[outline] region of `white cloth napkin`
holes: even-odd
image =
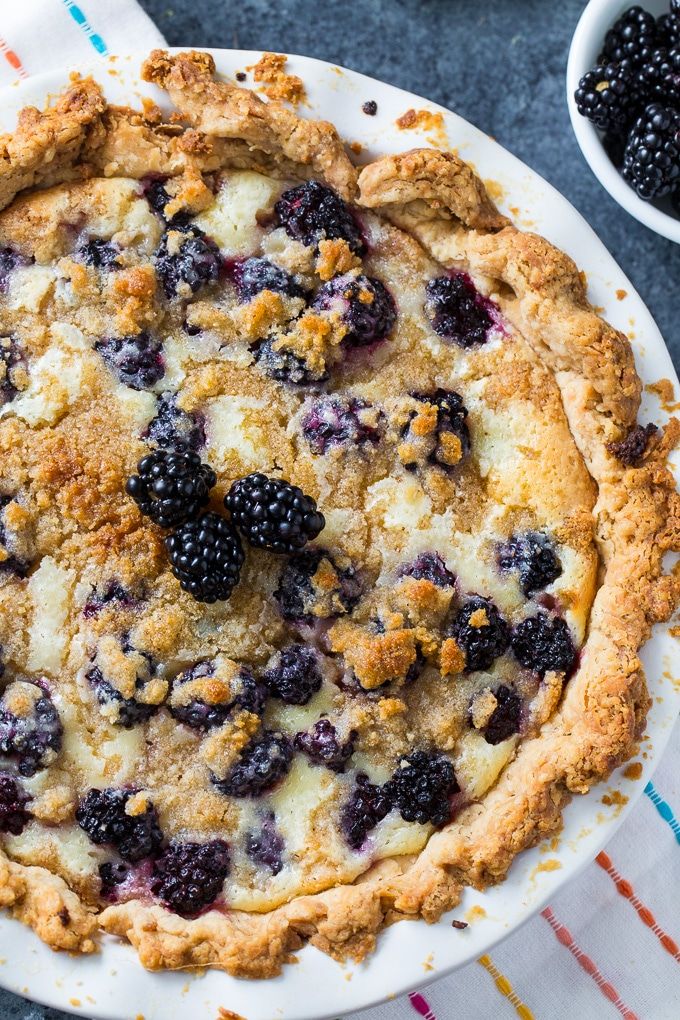
[[[355,1020],[486,1020],[519,1017],[525,1020],[673,1020],[680,1018],[680,731],[676,727],[664,760],[635,810],[598,859],[543,912],[482,959],[417,993],[357,1015]],[[112,54],[164,45],[163,36],[133,0],[0,0],[0,85],[50,69]],[[452,939],[465,938],[465,932],[452,931]]]

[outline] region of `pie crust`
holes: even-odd
[[[570,258],[540,237],[520,230],[496,209],[475,171],[453,153],[419,148],[356,168],[332,124],[303,119],[284,105],[215,78],[213,58],[197,51],[174,55],[155,50],[143,66],[143,77],[165,89],[180,116],[168,122],[149,104],[142,113],[108,106],[93,79],[75,79],[51,109],[23,109],[15,133],[1,138],[0,208],[6,209],[22,191],[101,177],[141,178],[156,173],[178,178],[178,205],[200,213],[204,199],[201,176],[224,168],[253,170],[276,178],[321,179],[357,208],[371,210],[412,237],[442,266],[468,270],[488,287],[504,316],[557,381],[570,433],[597,491],[593,512],[600,571],[579,664],[557,708],[535,736],[524,739],[490,791],[430,838],[420,853],[384,858],[353,882],[298,897],[265,913],[211,910],[191,920],[136,899],[97,909],[45,867],[29,866],[0,854],[0,902],[53,948],[93,953],[100,929],[132,942],[147,969],[214,966],[241,977],[270,978],[308,941],[338,959],[361,959],[374,948],[380,929],[401,919],[435,920],[458,903],[465,885],[482,888],[503,879],[517,853],[560,831],[563,809],[574,793],[585,793],[635,752],[650,702],[638,652],[655,623],[669,619],[680,598],[680,577],[663,569],[664,554],[680,548],[680,504],[666,461],[680,430],[676,420],[654,436],[638,466],[626,466],[613,452],[635,429],[641,389],[628,340],[603,320],[588,302],[584,279]]]

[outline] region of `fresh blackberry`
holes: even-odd
[[[180,451],[197,451],[205,445],[206,439],[204,420],[198,413],[185,411],[177,406],[176,394],[164,393],[158,397],[156,415],[149,424],[144,436],[146,440],[155,443],[160,447]]]
[[[488,669],[498,657],[505,652],[510,642],[510,628],[492,601],[475,594],[465,602],[450,625],[449,633],[464,652],[466,661],[465,672],[469,672]]]
[[[107,270],[121,269],[121,265],[118,261],[119,249],[110,242],[102,239],[94,238],[89,240],[83,240],[77,246],[74,253],[76,259],[93,268]]]
[[[402,757],[399,765],[385,788],[386,793],[405,821],[409,822],[430,823],[436,826],[444,825],[451,818],[450,796],[459,791],[453,766],[449,759],[436,752],[417,750]]]
[[[569,673],[576,660],[576,652],[569,628],[563,618],[550,616],[540,611],[536,616],[526,618],[515,627],[512,634],[512,652],[522,666],[541,674],[551,671]]]
[[[598,64],[615,63],[636,68],[644,63],[656,42],[657,36],[657,26],[654,16],[642,9],[639,5],[635,5],[624,12],[605,35],[602,53],[598,59]]]
[[[285,191],[275,205],[275,212],[277,224],[284,227],[288,235],[304,244],[317,246],[320,240],[342,238],[356,254],[363,255],[366,250],[360,229],[349,208],[333,190],[318,181],[311,180]]]
[[[346,766],[354,751],[354,741],[357,735],[353,730],[344,744],[339,741],[336,727],[326,718],[321,718],[314,725],[310,731],[297,733],[294,742],[296,749],[304,753],[314,764],[324,766],[333,772],[340,773],[344,772]]]
[[[638,94],[635,71],[629,66],[609,63],[598,65],[586,73],[580,80],[574,96],[578,112],[592,122],[602,131],[623,132],[635,115],[638,104]]]
[[[122,884],[128,879],[130,872],[129,866],[121,862],[111,861],[105,861],[99,867],[99,876],[101,884],[100,889],[100,897],[107,899],[115,899],[117,887]]]
[[[26,808],[27,803],[31,799],[27,792],[20,786],[15,777],[5,773],[0,773],[0,833],[9,834],[19,836],[32,816]]]
[[[144,812],[132,815],[127,814],[125,808],[128,801],[135,791],[112,788],[102,789],[92,789],[82,798],[76,811],[76,821],[95,845],[113,845],[123,859],[132,863],[153,855],[161,848],[163,838],[155,808],[149,801]]]
[[[226,778],[221,780],[213,777],[213,783],[222,794],[239,798],[257,797],[273,788],[288,773],[293,757],[293,747],[289,739],[281,733],[264,730],[246,747]]]
[[[381,438],[383,414],[360,398],[333,394],[316,399],[302,418],[301,431],[312,452],[317,455],[325,454],[330,447],[346,445],[354,447],[366,444],[377,444]]]
[[[291,554],[301,550],[307,542],[316,538],[325,526],[324,516],[317,509],[316,502],[299,488],[284,480],[269,478],[258,471],[234,482],[224,500],[225,507],[230,511],[232,521],[251,546],[267,549],[277,553]]]
[[[611,454],[627,467],[635,467],[640,465],[644,458],[650,441],[656,434],[658,430],[656,425],[650,423],[644,426],[637,425],[631,429],[626,438],[618,442],[608,443],[607,448]]]
[[[233,697],[225,702],[207,702],[201,698],[192,699],[188,704],[174,704],[171,697],[169,704],[170,711],[174,718],[195,729],[206,730],[222,725],[233,713],[235,709],[239,708],[257,715],[262,714],[267,696],[267,689],[256,681],[251,671],[243,666],[232,686]],[[203,661],[178,675],[173,682],[173,690],[180,689],[183,684],[203,677],[215,675],[215,663]]]
[[[133,698],[125,698],[112,683],[106,680],[99,666],[93,666],[86,674],[86,679],[92,688],[99,704],[104,705],[116,704],[116,724],[120,725],[126,729],[130,729],[149,720],[159,706],[141,702]]]
[[[362,848],[370,831],[387,816],[393,806],[385,788],[372,784],[364,773],[359,773],[356,778],[356,783],[349,799],[341,809],[340,820],[342,831],[350,847],[357,850]]]
[[[13,401],[19,392],[16,376],[17,372],[25,368],[25,357],[16,339],[10,336],[0,336],[0,407]]]
[[[494,692],[497,703],[484,729],[484,737],[487,743],[495,745],[507,739],[519,731],[522,702],[519,695],[510,686],[502,685]]]
[[[138,474],[130,476],[126,483],[126,491],[136,502],[141,512],[151,518],[154,523],[163,528],[174,527],[196,517],[209,500],[210,489],[216,484],[217,478],[212,468],[202,463],[198,455],[193,452],[169,451],[158,449],[142,458],[137,465]]]
[[[466,349],[486,342],[493,322],[486,303],[474,286],[471,279],[465,273],[458,273],[452,276],[442,276],[430,280],[426,287],[426,299],[425,306],[434,330],[444,338]]]
[[[363,347],[382,341],[390,334],[396,321],[397,313],[394,301],[389,291],[379,279],[362,275],[345,274],[335,277],[321,286],[315,295],[312,306],[315,310],[337,312],[348,330],[343,340],[343,344],[348,347]]]
[[[643,114],[639,117],[629,135],[625,150],[622,174],[641,199],[648,201],[669,194],[680,182],[680,111],[654,103],[647,106]]]
[[[292,644],[277,653],[274,662],[262,675],[262,680],[271,694],[288,704],[303,705],[321,688],[322,678],[316,655],[312,649],[304,645]]]
[[[254,830],[247,833],[245,840],[246,853],[250,859],[260,866],[267,867],[274,876],[281,871],[283,866],[283,853],[285,846],[284,839],[276,829],[274,815],[272,814],[264,819],[259,830]]]
[[[497,560],[500,570],[518,573],[521,591],[528,597],[545,588],[561,575],[562,568],[551,541],[544,533],[530,531],[517,536],[513,536],[497,548]]]
[[[291,351],[274,348],[275,339],[267,338],[256,343],[251,349],[254,355],[256,363],[266,376],[276,381],[298,386],[311,386],[325,381],[328,377],[328,373],[324,371],[318,372],[311,370],[303,359]]]
[[[283,269],[265,258],[251,257],[251,258],[235,260],[232,266],[231,271],[239,298],[245,302],[249,301],[263,290],[267,290],[280,293],[291,297],[304,298],[305,292],[292,276]]]
[[[169,909],[184,917],[193,917],[212,904],[222,891],[223,884],[230,871],[230,856],[228,844],[219,838],[205,843],[185,842],[172,842],[154,862],[151,890]]]
[[[135,600],[129,590],[115,580],[110,580],[104,587],[98,590],[93,587],[90,595],[84,605],[82,610],[83,616],[87,619],[93,618],[106,607],[114,603],[119,604],[121,608],[130,608],[135,604]]]
[[[146,390],[151,388],[165,375],[165,362],[160,341],[149,336],[145,331],[137,335],[120,337],[108,337],[96,342],[94,348],[102,357],[106,363],[124,385],[136,390]]]
[[[456,582],[455,576],[447,568],[441,556],[437,553],[426,552],[419,555],[414,561],[399,568],[397,576],[400,578],[407,577],[417,580],[426,580],[438,587],[454,587]]]
[[[361,595],[361,583],[352,567],[341,571],[326,550],[315,548],[306,550],[289,559],[282,572],[274,596],[284,619],[294,621],[312,621],[332,617],[351,610],[357,603]],[[332,570],[336,579],[336,585],[326,585],[318,588],[314,580],[315,576],[321,569],[327,576]]]
[[[32,260],[28,259],[15,249],[7,246],[0,248],[0,294],[6,293],[11,274],[18,268],[28,265]]]
[[[181,224],[175,218],[169,226],[172,239],[165,232],[155,254],[155,267],[167,297],[171,298],[175,296],[188,297],[203,287],[216,282],[219,277],[222,260],[218,246],[195,225]]]
[[[50,763],[61,749],[63,733],[63,727],[58,713],[50,697],[36,684],[17,681],[7,689],[3,697],[4,704],[0,708],[0,753],[16,757],[18,770],[22,776],[30,777]],[[26,711],[18,715],[5,706],[14,700],[20,700]],[[13,699],[14,692],[21,694],[20,698]]]
[[[242,544],[237,532],[228,520],[216,513],[208,511],[196,520],[186,522],[165,540],[173,573],[184,590],[188,592],[198,601],[209,603],[228,599],[239,578],[244,559]]]
[[[638,88],[648,104],[653,102],[669,106],[677,110],[680,106],[680,44],[669,50],[662,48],[655,50],[638,72],[637,77]]]
[[[674,5],[675,0],[671,1],[671,10],[658,18],[656,23],[657,37],[658,44],[663,47],[671,48],[680,44],[680,8],[676,8]]]

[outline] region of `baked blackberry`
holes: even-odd
[[[152,210],[164,220],[166,219],[164,211],[165,207],[170,200],[170,196],[165,187],[166,177],[154,177],[150,176],[141,180],[143,193],[149,204]]]
[[[562,568],[550,539],[543,533],[530,531],[510,538],[497,549],[497,562],[502,571],[517,573],[521,590],[528,597],[545,588],[561,575]]]
[[[94,617],[105,608],[113,603],[119,604],[121,608],[131,608],[136,601],[131,592],[116,580],[111,580],[99,589],[92,588],[91,593],[83,607],[82,613],[87,620]]]
[[[622,174],[641,198],[647,201],[669,194],[680,182],[680,111],[654,103],[647,106],[644,112],[636,121],[628,137],[624,154]]]
[[[362,256],[366,250],[359,226],[348,206],[332,189],[316,180],[311,180],[285,191],[275,205],[276,222],[279,226],[283,226],[289,236],[309,246],[317,246],[320,240],[341,238],[345,240],[353,252]]]
[[[288,704],[305,705],[322,686],[322,677],[315,652],[309,647],[294,643],[283,649],[277,654],[273,663],[262,675],[262,680],[271,694]]]
[[[173,573],[180,583],[181,587],[197,600],[208,604],[228,599],[237,583],[244,560],[243,548],[238,533],[227,519],[209,510],[196,520],[187,521],[165,540]]]
[[[399,578],[407,577],[417,580],[426,580],[438,587],[454,587],[456,582],[455,575],[449,571],[440,554],[426,552],[421,554],[411,563],[400,567],[397,574]]]
[[[549,671],[569,674],[576,661],[576,652],[569,628],[565,620],[559,617],[552,617],[540,611],[536,616],[529,617],[517,624],[512,633],[512,652],[521,665],[542,675]]]
[[[384,788],[371,783],[365,773],[359,773],[356,778],[356,783],[349,799],[342,808],[340,814],[340,824],[347,843],[351,848],[358,850],[362,848],[370,831],[389,814],[393,806],[389,797]]]
[[[464,273],[457,273],[452,276],[443,276],[432,279],[427,283],[425,307],[434,330],[445,339],[453,342],[466,349],[486,342],[493,323],[487,304],[474,286],[471,279]]]
[[[640,465],[644,458],[650,441],[656,434],[658,430],[656,425],[650,423],[644,426],[638,425],[631,429],[626,438],[618,442],[608,443],[607,448],[611,454],[627,467],[635,467]]]
[[[352,610],[359,600],[362,590],[360,580],[352,567],[341,570],[327,551],[316,548],[307,550],[289,559],[282,572],[274,596],[284,619],[299,622],[311,622],[332,617]],[[335,573],[336,584],[317,587],[314,578],[321,569],[325,573]]]
[[[30,565],[22,556],[15,555],[10,549],[13,544],[13,533],[7,528],[4,516],[5,509],[14,499],[8,495],[0,495],[0,545],[5,555],[0,561],[0,574],[13,574],[20,579],[27,576]]]
[[[196,517],[209,500],[210,489],[216,484],[217,478],[212,468],[202,463],[198,455],[190,451],[169,451],[158,449],[142,458],[137,465],[138,474],[130,476],[126,483],[126,491],[136,502],[141,512],[150,518],[157,525],[164,528],[174,527]]]
[[[75,258],[90,267],[109,271],[122,268],[118,258],[120,251],[112,242],[97,238],[87,240],[83,239],[77,246],[74,253]]]
[[[94,348],[102,357],[109,367],[124,385],[139,391],[150,389],[165,375],[165,362],[160,341],[143,332],[135,336],[113,337],[105,338],[95,343]]]
[[[245,841],[245,848],[247,856],[258,865],[268,868],[274,876],[283,869],[283,853],[285,846],[284,839],[276,828],[274,815],[270,814],[263,821],[261,827],[246,834]]]
[[[25,368],[26,360],[23,352],[16,338],[9,336],[2,336],[0,340],[0,407],[13,401],[19,392],[16,375],[17,371]]]
[[[176,216],[169,225],[169,231],[164,234],[155,255],[155,267],[167,297],[171,298],[175,296],[188,297],[205,286],[217,282],[222,264],[222,259],[218,246],[195,225],[180,222]]]
[[[126,804],[136,791],[112,788],[102,789],[90,789],[80,803],[76,811],[76,821],[95,845],[113,845],[123,859],[133,863],[157,853],[164,841],[155,808],[149,801],[144,811],[133,815],[126,813]]]
[[[442,826],[451,819],[450,796],[459,791],[452,763],[445,756],[435,752],[417,750],[402,757],[399,765],[384,790],[405,821]]]
[[[301,420],[301,431],[312,452],[317,455],[325,454],[329,448],[344,445],[354,447],[366,444],[377,444],[380,440],[382,432],[383,413],[360,398],[333,394],[318,398],[309,408]]]
[[[281,733],[268,730],[264,730],[246,747],[226,778],[221,780],[213,777],[212,782],[221,793],[238,798],[257,797],[273,788],[288,773],[293,757],[293,747],[289,739]]]
[[[157,710],[158,706],[141,702],[133,698],[125,698],[112,683],[106,680],[99,666],[93,666],[86,674],[86,679],[90,685],[100,705],[108,705],[115,704],[116,710],[116,716],[115,723],[129,729],[148,721]]]
[[[299,551],[310,541],[316,538],[325,527],[325,518],[317,509],[316,502],[297,487],[282,479],[269,478],[262,473],[256,472],[234,482],[224,500],[225,507],[230,511],[231,519],[247,542],[254,547],[267,549],[274,552],[289,554]]]
[[[63,728],[58,712],[49,695],[36,684],[18,681],[7,689],[3,698],[5,702],[0,708],[0,753],[16,759],[18,771],[22,776],[31,777],[39,770],[50,764],[62,746]],[[6,707],[6,702],[17,687],[21,688],[21,701],[26,711],[22,714],[15,714]]]
[[[422,446],[423,452],[427,451],[427,461],[447,469],[456,466],[469,452],[471,447],[469,430],[466,421],[468,413],[461,396],[457,392],[438,388],[432,393],[410,393],[411,397],[423,404],[436,407],[437,417],[435,430],[427,436],[412,435],[412,420],[417,417],[415,411],[411,420],[402,431],[403,438],[414,447],[414,464],[418,459],[418,451]],[[458,443],[450,441],[452,436],[457,438]],[[410,462],[404,459],[405,466],[409,466]]]
[[[382,341],[388,337],[394,326],[397,315],[395,303],[389,291],[379,279],[362,275],[345,274],[335,277],[321,286],[317,292],[312,303],[313,309],[339,313],[348,330],[342,342],[346,347],[363,347]]]
[[[20,835],[32,816],[26,808],[27,803],[31,799],[29,795],[20,785],[14,776],[4,773],[0,773],[0,833],[15,835]]]
[[[239,298],[246,303],[263,290],[267,290],[280,293],[292,297],[305,298],[305,292],[292,276],[283,269],[267,259],[258,257],[234,260],[231,268],[231,272]]]
[[[484,737],[487,743],[495,745],[507,739],[519,731],[522,702],[520,697],[515,690],[506,685],[502,685],[494,691],[497,704],[490,717],[484,730]]]
[[[170,392],[161,394],[158,398],[156,415],[149,424],[144,435],[145,439],[161,447],[178,451],[197,451],[205,445],[206,437],[203,417],[199,413],[186,411],[177,406],[176,395]]]
[[[465,602],[454,618],[449,628],[449,636],[453,637],[466,656],[465,672],[470,672],[488,669],[498,657],[506,651],[510,642],[510,628],[492,601],[481,596],[474,595]]]
[[[206,730],[222,725],[233,713],[238,708],[261,716],[267,697],[267,688],[257,681],[250,670],[242,666],[233,687],[233,697],[227,702],[207,702],[200,698],[193,699],[187,704],[174,704],[171,698],[168,704],[170,711],[174,718],[195,729]],[[205,660],[178,675],[173,682],[173,690],[188,682],[202,677],[215,675],[215,664]]]
[[[184,917],[193,917],[214,903],[222,890],[223,884],[230,871],[230,856],[228,844],[219,838],[205,843],[185,842],[172,842],[154,862],[151,890],[169,909]]]
[[[644,63],[638,72],[637,77],[638,88],[648,103],[657,102],[677,110],[680,106],[680,44],[668,50],[664,48],[656,49]]]
[[[647,59],[657,40],[657,26],[654,16],[642,9],[639,5],[635,5],[624,12],[605,35],[602,53],[598,60],[598,64],[615,63],[636,68],[641,66]]]
[[[623,132],[636,114],[639,101],[636,74],[631,66],[612,63],[599,64],[584,75],[580,80],[574,96],[578,112],[593,123],[602,131]]]
[[[251,349],[254,355],[256,363],[266,376],[275,380],[297,386],[312,386],[320,384],[328,378],[328,374],[325,370],[320,372],[311,370],[305,361],[291,351],[274,348],[275,339],[267,338],[254,345]]]
[[[314,764],[323,766],[336,773],[343,773],[354,751],[355,731],[351,732],[347,741],[343,743],[339,741],[336,727],[326,718],[321,718],[314,725],[310,731],[297,733],[294,742],[295,748],[305,754]]]
[[[101,864],[98,870],[100,881],[100,896],[106,899],[115,900],[117,887],[123,884],[128,878],[130,874],[130,870],[128,866],[122,862],[110,861],[106,861]]]
[[[10,277],[15,269],[28,265],[32,260],[27,258],[14,248],[8,246],[0,247],[0,293],[6,293]]]

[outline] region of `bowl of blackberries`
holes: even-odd
[[[567,89],[572,124],[583,153],[595,175],[611,195],[631,215],[661,235],[680,243],[680,0],[645,0],[644,5],[628,6],[620,0],[591,0],[581,17],[572,42],[567,73]]]

